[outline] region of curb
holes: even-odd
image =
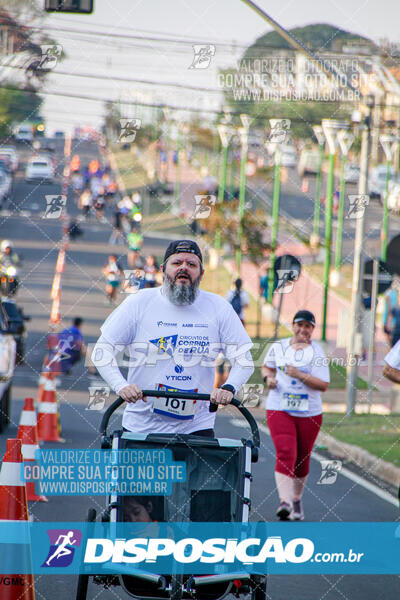
[[[371,454],[366,450],[354,445],[339,441],[327,433],[320,432],[317,438],[316,445],[325,445],[330,453],[338,457],[352,462],[373,476],[395,486],[397,489],[400,485],[400,468]]]
[[[315,443],[314,449],[318,446],[325,446],[329,453],[339,458],[353,463],[360,468],[368,472],[372,476],[392,485],[397,489],[400,485],[400,468],[373,455],[364,449],[338,440],[329,434],[321,431],[320,432]],[[264,425],[263,421],[263,417],[255,415],[252,413],[256,421]]]

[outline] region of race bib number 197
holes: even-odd
[[[308,411],[309,403],[308,394],[284,393],[281,402],[280,409],[286,411],[293,411],[304,412]]]

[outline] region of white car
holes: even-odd
[[[377,197],[382,199],[384,192],[385,194],[387,169],[386,165],[379,165],[370,172],[368,183],[369,193],[370,197]],[[392,179],[395,174],[394,168],[390,166],[390,178]]]
[[[11,389],[16,360],[16,342],[11,334],[6,333],[0,333],[0,433],[9,424],[10,420]],[[0,306],[0,326],[3,332],[7,330],[6,314],[2,306]]]
[[[314,150],[308,149],[303,149],[301,152],[298,165],[298,173],[301,178],[308,174],[317,174],[320,160],[320,156],[319,152]]]
[[[281,166],[286,167],[292,168],[296,166],[297,162],[297,160],[296,149],[292,146],[283,146],[281,149]]]
[[[0,147],[0,155],[4,155],[8,156],[10,160],[11,169],[14,173],[18,168],[19,163],[17,154],[16,149],[10,146],[6,146],[8,147]]]
[[[17,130],[14,137],[17,142],[25,142],[31,144],[33,141],[34,137],[32,131],[32,127],[28,125],[21,125]]]
[[[396,212],[400,212],[400,177],[398,176],[393,179],[393,180],[389,182],[388,205],[389,210]]]
[[[54,169],[52,165],[51,161],[48,157],[42,156],[38,156],[30,159],[27,165],[26,169],[25,178],[27,182],[36,181],[40,181],[53,182],[54,176]]]
[[[12,183],[12,179],[10,175],[4,171],[0,169],[0,206],[8,199],[11,193]]]
[[[360,168],[358,165],[349,163],[345,167],[344,177],[345,179],[345,183],[358,183],[360,176]]]

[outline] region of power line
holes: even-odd
[[[106,31],[96,31],[80,30],[73,28],[65,28],[67,27],[53,28],[49,28],[53,32],[63,32],[87,35],[92,36],[102,36],[104,42],[104,36],[113,39],[132,39],[145,41],[169,43],[177,45],[181,44],[188,45],[198,44],[203,45],[213,45],[220,47],[236,48],[245,50],[254,49],[254,45],[259,50],[263,50],[267,51],[276,50],[288,51],[294,53],[295,51],[289,47],[276,46],[272,45],[260,45],[255,43],[247,45],[237,44],[233,39],[232,42],[227,41],[184,39],[180,39],[168,37],[157,37],[145,35],[140,35],[117,33],[110,33]],[[349,59],[356,57],[361,58],[366,60],[370,59],[372,55],[350,54],[342,52],[330,51],[323,55],[343,56]],[[38,28],[32,27],[32,29],[41,31],[43,34],[43,28]],[[248,59],[257,58],[249,56]]]
[[[35,93],[46,96],[66,97],[75,99],[106,103],[120,104],[150,108],[160,109],[165,107],[178,112],[201,113],[201,114],[208,113],[216,115],[222,115],[223,113],[222,109],[205,108],[201,109],[187,106],[176,106],[165,103],[152,103],[139,101],[119,100],[108,98],[101,98],[89,95],[52,91],[39,91]],[[25,90],[17,87],[9,86],[2,86],[3,89],[7,89],[24,92],[32,93],[32,90]],[[239,111],[232,111],[229,113],[233,116],[239,116],[243,111],[243,109]],[[291,117],[291,122],[304,122],[302,118]],[[320,123],[320,118],[316,118],[315,121],[308,120],[310,124],[316,123]],[[332,103],[329,101],[319,101],[328,104]],[[244,102],[245,105],[251,102]]]

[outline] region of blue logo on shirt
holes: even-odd
[[[174,334],[176,335],[164,336],[149,341],[157,347],[157,354],[161,354],[163,353],[168,355],[172,357],[176,346],[178,335]]]

